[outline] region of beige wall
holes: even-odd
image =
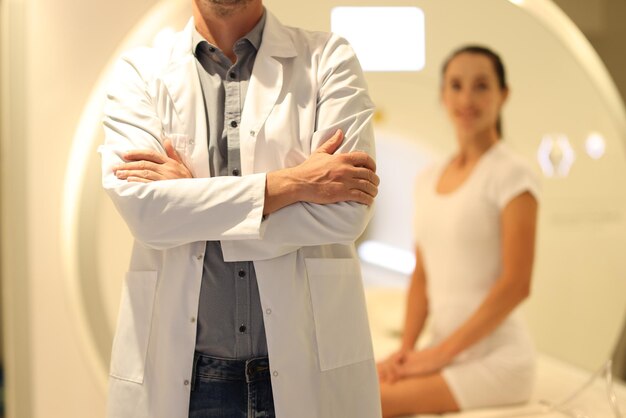
[[[2,274],[4,292],[3,306],[5,327],[11,345],[6,350],[8,397],[16,402],[7,404],[9,418],[49,417],[89,417],[103,415],[105,398],[86,360],[70,314],[60,251],[60,212],[66,163],[75,128],[88,96],[103,67],[124,36],[156,0],[112,0],[101,2],[73,0],[2,0],[2,72],[3,82],[1,90],[3,106],[2,131]]]
[[[6,406],[9,416],[30,416],[30,403],[28,397],[30,374],[30,320],[28,285],[28,271],[25,259],[26,249],[26,219],[23,215],[26,208],[25,176],[27,171],[24,141],[24,103],[25,99],[24,60],[25,53],[23,20],[24,16],[23,2],[3,0],[0,4],[1,13],[0,58],[0,159],[0,191],[2,195],[0,202],[1,228],[1,259],[3,296],[2,305],[4,341],[9,344],[4,345],[5,384],[6,382],[5,397],[13,401]],[[18,140],[9,141],[10,137]]]

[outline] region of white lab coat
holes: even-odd
[[[118,323],[111,358],[108,416],[118,418],[180,418],[187,417],[205,240],[221,240],[225,261],[253,260],[255,266],[266,332],[277,418],[364,418],[381,416],[377,380],[359,266],[353,244],[368,223],[372,209],[354,202],[325,205],[297,203],[263,218],[265,172],[299,164],[339,127],[346,133],[340,152],[358,149],[373,154],[372,107],[355,53],[344,40],[334,35],[285,27],[268,12],[262,44],[256,57],[240,125],[241,177],[209,177],[205,108],[192,49],[192,20],[168,47],[138,49],[121,58],[110,85],[104,120],[106,139],[100,150],[103,166],[103,185],[136,238],[131,263],[124,283]],[[120,162],[123,152],[133,149],[154,149],[163,152],[161,138],[170,137],[196,178],[161,181],[145,184],[117,180],[111,168]]]

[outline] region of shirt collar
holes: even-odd
[[[266,10],[264,8],[262,16],[253,29],[237,41],[235,44],[236,45],[245,39],[258,51],[260,47],[262,40],[267,14]],[[194,26],[192,36],[193,48],[192,50],[195,54],[199,45],[203,42],[205,42],[210,46],[219,49],[218,47],[214,45],[209,42],[199,33]]]

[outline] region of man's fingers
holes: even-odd
[[[354,173],[354,177],[359,179],[363,179],[368,181],[376,186],[380,185],[380,180],[378,175],[374,174],[376,173],[371,170],[366,168],[360,167],[356,167]]]
[[[158,172],[161,166],[160,164],[149,161],[141,160],[139,161],[129,162],[121,164],[115,167],[114,170],[116,172],[121,170],[125,171],[129,171],[133,170],[138,171],[147,170],[155,172]]]
[[[343,140],[343,133],[339,128],[332,137],[327,140],[321,145],[317,148],[315,152],[320,152],[329,154],[333,154],[337,150],[341,144]]]
[[[154,180],[143,179],[145,178],[130,176],[132,177],[127,178],[127,181],[130,182],[137,182],[148,183],[153,181]]]
[[[361,151],[353,151],[353,152],[342,154],[342,156],[346,162],[356,167],[363,167],[368,169],[374,172],[376,171],[376,164],[374,160],[366,153]]]
[[[160,180],[162,176],[154,171],[144,169],[142,170],[118,170],[116,173],[117,178],[123,180],[125,179],[129,181],[138,181],[135,179],[143,179],[149,181],[153,181]]]
[[[375,197],[378,193],[378,188],[372,183],[366,180],[357,180],[354,185],[354,189],[358,190],[367,194],[371,196],[371,197]]]
[[[138,161],[143,160],[152,162],[158,164],[162,164],[166,162],[166,158],[160,153],[156,151],[152,150],[133,150],[124,154],[123,158],[127,161]]]
[[[374,201],[374,197],[358,189],[352,189],[351,188],[350,193],[351,198],[349,200],[369,206],[371,206],[372,205]]]
[[[163,143],[164,148],[168,157],[177,161],[180,163],[183,163],[178,153],[173,146],[171,140],[168,138],[166,138]]]

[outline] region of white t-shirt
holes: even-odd
[[[501,241],[501,211],[512,199],[527,191],[538,199],[539,184],[537,176],[526,162],[516,155],[502,142],[498,142],[485,152],[463,184],[451,193],[437,194],[436,186],[449,161],[431,166],[418,178],[416,186],[415,239],[422,255],[426,274],[430,316],[435,340],[445,338],[466,320],[484,299],[499,276],[502,268]]]

